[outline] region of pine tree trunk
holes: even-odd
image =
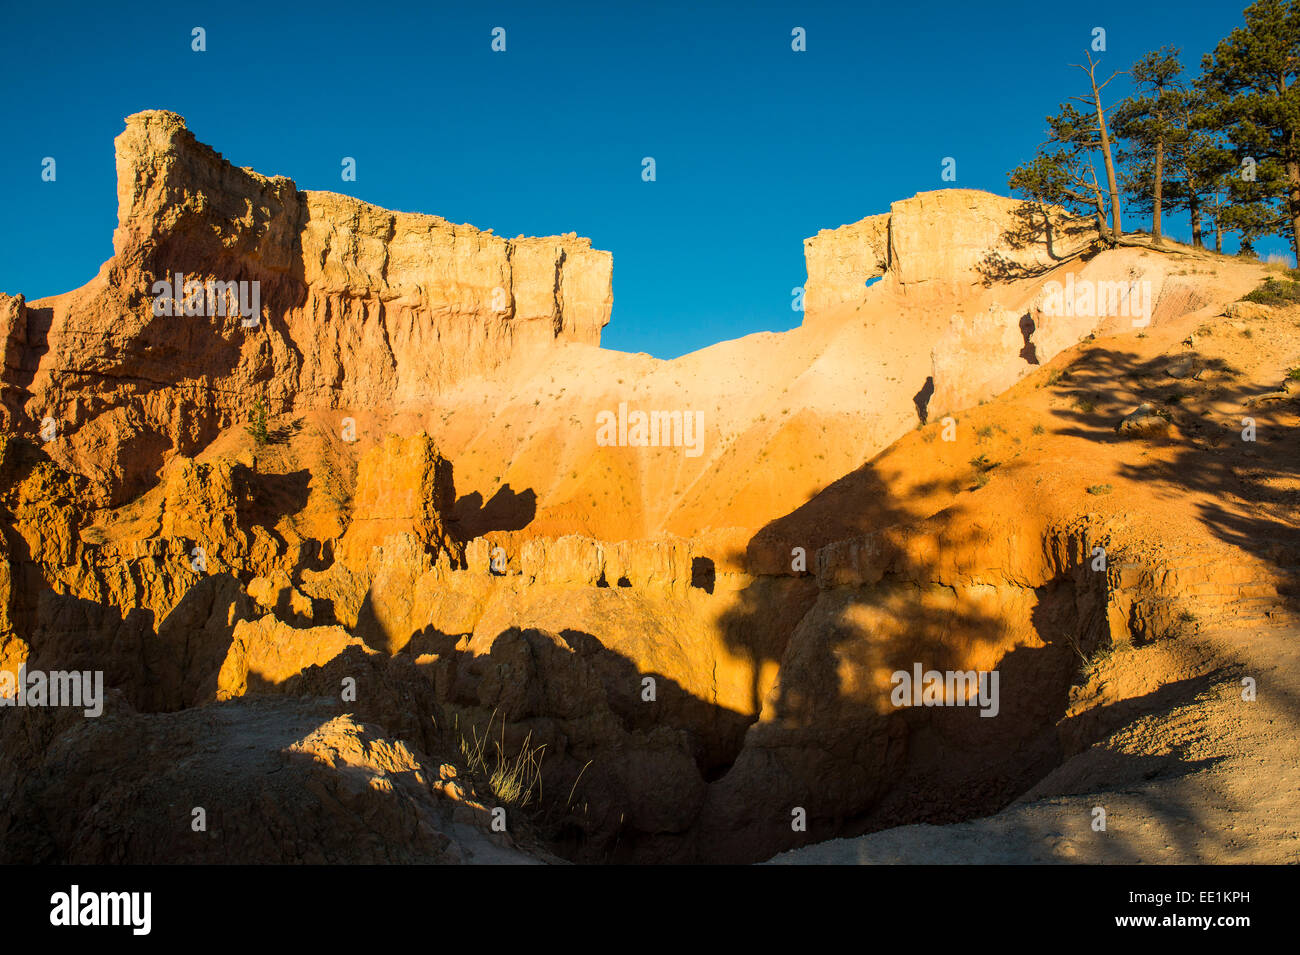
[[[1198,249],[1203,247],[1201,215],[1199,197],[1194,190],[1190,193],[1189,206],[1191,221],[1193,246]]]
[[[1122,236],[1122,227],[1116,176],[1113,158],[1099,90],[1095,81],[1095,73],[1090,73],[1093,97],[1098,123],[1111,205],[1113,238],[1118,241]],[[1296,194],[1300,199],[1300,191]]]
[[[1297,264],[1300,265],[1300,162],[1291,159],[1287,164],[1287,172],[1289,188],[1288,203],[1291,223],[1293,252],[1296,258]]]
[[[1164,147],[1163,138],[1159,138],[1156,143],[1154,178],[1153,212],[1152,233],[1154,245],[1162,245],[1162,225],[1161,221],[1162,203],[1162,189],[1163,153]]]
[[[1215,231],[1215,249],[1216,253],[1222,253],[1222,244],[1223,232],[1222,227],[1218,224],[1218,220],[1216,218]]]

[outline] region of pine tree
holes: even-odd
[[[1274,232],[1287,237],[1300,261],[1300,91],[1295,83],[1300,77],[1300,0],[1258,0],[1244,11],[1245,27],[1236,29],[1203,59],[1206,92],[1221,99],[1218,115],[1241,169],[1230,177],[1228,200],[1223,213],[1226,223],[1240,230],[1247,249],[1257,236]]]
[[[1178,104],[1184,88],[1180,78],[1182,73],[1178,47],[1166,46],[1145,56],[1134,65],[1131,73],[1137,93],[1117,106],[1113,120],[1116,136],[1132,144],[1131,148],[1121,151],[1120,161],[1131,168],[1126,183],[1136,194],[1139,206],[1152,211],[1152,244],[1162,245],[1162,216],[1168,151],[1187,134],[1186,123],[1179,123]]]
[[[261,446],[267,444],[270,439],[268,427],[268,420],[269,416],[267,407],[262,398],[258,396],[253,403],[251,418],[251,423],[244,428],[253,439],[256,445]]]
[[[1156,155],[1159,151],[1161,162],[1160,206],[1163,211],[1187,211],[1191,222],[1193,246],[1201,248],[1206,220],[1213,221],[1216,251],[1221,251],[1223,234],[1233,228],[1230,221],[1231,177],[1237,165],[1220,130],[1219,103],[1198,83],[1190,87],[1180,85],[1164,92],[1160,120],[1163,145],[1160,150],[1153,148],[1147,125],[1130,126],[1130,116],[1144,113],[1146,108],[1123,105],[1115,112],[1117,125],[1122,124],[1132,144],[1121,153],[1125,188],[1139,208],[1153,213],[1153,236],[1155,232]]]
[[[1011,172],[1008,177],[1011,190],[1035,201],[1061,206],[1079,215],[1095,215],[1099,232],[1106,236],[1108,212],[1111,220],[1110,238],[1117,242],[1122,235],[1122,223],[1114,161],[1101,93],[1118,72],[1099,84],[1096,78],[1097,64],[1088,52],[1088,65],[1075,64],[1088,75],[1090,93],[1069,98],[1087,104],[1091,110],[1085,113],[1069,103],[1063,104],[1057,114],[1047,117],[1050,137],[1038,150],[1034,158]],[[1105,166],[1106,184],[1104,188],[1097,176],[1095,162],[1099,152]]]

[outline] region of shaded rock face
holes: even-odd
[[[7,725],[0,774],[7,782],[0,818],[8,862],[105,864],[222,863],[291,864],[359,863],[460,864],[482,859],[521,863],[534,861],[505,837],[479,834],[461,820],[486,809],[471,799],[449,799],[437,762],[412,745],[321,701],[261,700],[159,715],[124,712],[120,704],[104,721],[63,721],[35,712],[21,720],[29,738],[23,739],[16,721]],[[27,747],[31,738],[48,737],[48,747],[34,753]],[[58,806],[62,821],[46,816],[41,807]],[[148,838],[120,839],[121,832],[148,834]]]
[[[518,851],[515,841],[490,842],[492,810],[504,805],[520,834],[582,861],[753,861],[877,813],[944,804],[968,811],[1007,799],[1056,753],[1054,718],[1068,679],[1069,650],[1039,640],[1030,617],[1057,606],[1063,625],[1096,639],[1125,613],[1108,614],[1104,581],[1081,573],[1083,537],[1066,535],[1045,555],[1043,527],[987,528],[975,535],[1004,547],[939,550],[950,528],[829,543],[812,554],[813,573],[719,574],[705,587],[694,542],[602,542],[575,536],[530,542],[516,563],[492,566],[492,541],[456,542],[445,517],[455,496],[449,468],[426,434],[387,440],[363,457],[352,519],[329,567],[311,571],[258,526],[240,527],[237,466],[177,461],[157,495],[163,511],[143,540],[87,546],[74,517],[88,502],[77,482],[20,444],[7,450],[15,491],[3,503],[9,575],[31,580],[37,601],[7,594],[6,667],[103,670],[110,694],[103,723],[45,711],[0,711],[0,782],[11,795],[0,825],[36,833],[6,842],[6,858],[93,861],[472,861],[476,851]],[[973,710],[898,712],[887,705],[889,672],[915,660],[937,667],[999,669],[1051,694],[1017,692],[991,735]],[[492,788],[491,773],[531,752],[539,759],[533,815]],[[179,804],[223,805],[215,839],[192,838]],[[138,841],[86,836],[99,820],[119,817]],[[150,574],[121,573],[122,555],[150,550]],[[186,560],[193,540],[207,541],[212,561],[204,573]],[[492,740],[486,763],[472,772],[465,741]],[[35,822],[41,804],[72,806],[63,823]],[[1064,581],[1058,597],[1034,600],[1034,588]],[[810,830],[791,829],[791,810],[805,812]],[[339,834],[314,835],[338,814]],[[159,803],[172,786],[182,803]]]
[[[116,142],[119,210],[113,256],[94,281],[80,290],[40,303],[0,298],[0,332],[5,333],[0,413],[35,432],[46,416],[57,422],[65,463],[95,478],[102,501],[119,503],[144,488],[167,453],[191,454],[224,427],[246,418],[259,397],[273,413],[311,409],[389,407],[428,399],[459,381],[563,340],[597,345],[612,305],[612,257],[574,235],[510,240],[433,216],[390,212],[343,195],[300,191],[291,180],[237,168],[194,138],[180,117],[164,110],[132,115]],[[155,314],[155,304],[168,308],[179,285],[176,308],[205,314]],[[235,284],[193,292],[188,282]]]

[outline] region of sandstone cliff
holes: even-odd
[[[889,213],[871,216],[840,228],[823,230],[804,242],[808,279],[805,286],[805,318],[812,322],[840,307],[862,305],[867,299],[867,282],[882,278],[887,288],[951,305],[969,296],[970,288],[994,270],[1003,278],[1029,275],[1049,269],[1097,238],[1090,220],[1079,222],[1058,209],[1047,209],[982,191],[956,188],[924,193],[892,203]]]
[[[1050,248],[1016,244],[1021,205],[966,190],[924,194],[808,242],[810,316],[800,328],[720,344],[670,362],[596,348],[609,308],[609,256],[572,237],[507,241],[429,216],[393,213],[230,166],[166,112],[135,115],[119,142],[121,214],[113,258],[87,287],[46,301],[1,298],[0,666],[102,670],[109,691],[103,723],[39,709],[0,710],[0,857],[5,861],[462,861],[546,856],[541,845],[582,861],[749,861],[820,838],[992,813],[1170,699],[1248,660],[1264,682],[1283,679],[1293,631],[1300,536],[1294,517],[1299,341],[1292,316],[1225,305],[1258,283],[1263,267],[1198,253],[1089,249],[1069,259],[1065,222]],[[995,720],[973,710],[893,706],[890,675],[914,665],[1000,671],[1005,692]],[[262,317],[154,315],[152,281],[183,276],[259,283]],[[701,413],[699,449],[598,444],[596,415],[620,405]],[[1151,322],[1052,308],[1048,281],[1147,283]],[[193,840],[182,805],[232,806],[209,840]],[[1294,718],[1273,709],[1256,729],[1275,744]],[[1109,763],[1053,784],[1100,787]],[[1126,744],[1136,767],[1171,737]],[[1236,437],[1247,412],[1265,437],[1258,449]],[[258,397],[269,407],[265,433],[245,430]],[[1116,428],[1137,406],[1159,429]],[[487,827],[494,810],[507,810],[508,833]]]
[[[29,428],[51,417],[64,439],[52,449],[60,461],[95,477],[105,502],[118,503],[145,488],[167,455],[193,453],[223,429],[248,417],[255,401],[262,400],[273,414],[312,409],[386,407],[428,400],[454,383],[565,340],[596,345],[611,310],[611,256],[575,236],[507,239],[433,216],[391,212],[339,194],[299,191],[292,181],[235,167],[193,137],[181,117],[164,110],[133,114],[116,142],[119,210],[113,257],[84,289],[28,304],[6,297],[0,304],[0,331],[4,332],[4,375],[0,395],[11,417],[20,403]],[[232,305],[241,293],[250,313],[218,314],[217,296],[188,295],[185,282],[251,283],[230,296]],[[191,306],[208,314],[155,314],[158,281],[179,285],[178,309]]]

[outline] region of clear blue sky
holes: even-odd
[[[511,237],[574,231],[614,254],[614,311],[604,344],[670,358],[726,338],[798,325],[789,292],[806,279],[801,240],[817,232],[887,210],[890,201],[939,187],[942,157],[957,158],[957,186],[1006,192],[1006,174],[1044,138],[1043,118],[1079,86],[1078,63],[1096,25],[1107,29],[1106,70],[1126,69],[1144,52],[1169,42],[1181,46],[1188,68],[1242,20],[1243,2],[1163,0],[1062,4],[1037,2],[765,3],[311,3],[291,13],[272,3],[9,3],[0,30],[0,85],[6,143],[0,154],[0,291],[38,297],[83,285],[110,255],[116,205],[112,141],[130,112],[163,107],[183,114],[193,132],[237,165],[292,177],[300,187],[349,193],[388,208],[437,214]],[[357,158],[357,181],[340,181],[341,157]],[[207,29],[207,53],[191,52],[192,27]],[[39,179],[44,156],[57,159],[57,182]],[[791,29],[807,30],[807,52],[791,52]],[[491,52],[491,30],[506,28],[507,52]],[[641,181],[643,156],[656,158],[657,182]],[[1173,221],[1166,231],[1186,239],[1186,222]]]

